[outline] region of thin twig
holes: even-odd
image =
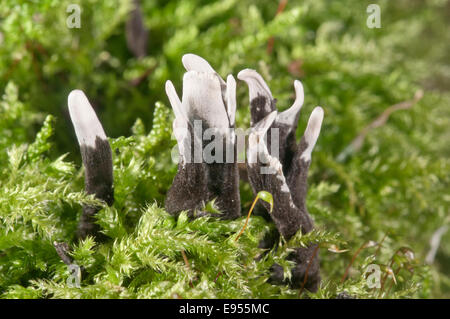
[[[215,284],[218,279],[222,274],[222,273],[220,270],[216,277],[214,281]]]
[[[181,250],[181,253],[186,266],[190,272],[190,269],[191,271],[190,265],[184,250]]]
[[[387,291],[387,294],[389,294],[394,284],[394,281],[392,280],[389,287]],[[397,276],[401,269],[402,269],[399,265],[394,274],[394,276]]]
[[[181,253],[185,264],[189,272],[191,272],[191,269],[188,259],[184,250],[181,250]],[[193,287],[194,289],[194,286],[192,282],[192,280],[190,280],[189,283],[192,289]]]
[[[384,291],[384,286],[388,276],[388,273],[386,272],[381,281],[381,286],[379,292],[378,298],[382,298],[381,297]],[[388,267],[392,269],[392,266],[394,262],[393,257],[398,253],[396,252],[391,259],[391,261]]]
[[[377,256],[382,246],[382,244],[387,236],[387,234],[386,232],[382,239],[378,245],[378,247],[374,255],[375,256]]]
[[[314,250],[313,253],[310,258],[308,262],[308,265],[305,271],[304,279],[298,295],[300,297],[303,291],[307,281],[308,277],[308,273],[311,265],[314,259],[317,254],[318,250],[320,246],[319,243]]]
[[[391,271],[394,263],[394,257],[400,253],[401,253],[405,254],[404,249],[404,247],[398,248],[391,258],[389,266],[388,266]],[[389,272],[386,272],[381,282],[381,286],[379,296],[380,298],[384,291],[385,285],[385,283],[389,274]],[[392,271],[393,278],[393,282],[394,280],[396,284],[396,280],[395,278],[396,274],[393,272]],[[399,269],[397,270],[400,270],[400,266]],[[389,291],[388,292],[389,294]]]
[[[345,272],[342,278],[341,277],[341,282],[342,284],[345,280],[348,274],[350,268],[354,262],[357,256],[361,251],[363,248],[365,244],[361,245],[352,257],[351,261],[346,268]]]
[[[138,77],[131,80],[129,82],[130,85],[135,87],[142,83],[151,73],[155,70],[156,66],[151,66],[153,67],[148,68],[145,72]]]
[[[344,161],[349,155],[356,152],[360,150],[367,135],[370,131],[383,125],[386,123],[392,113],[399,110],[406,110],[410,108],[423,98],[423,94],[424,94],[422,90],[418,90],[415,94],[413,99],[396,104],[389,107],[380,115],[360,132],[356,138],[337,156],[337,161],[340,162]]]
[[[363,249],[370,247],[373,247],[374,244],[377,244],[373,241],[369,240],[359,247],[358,249],[353,256],[351,261],[347,267],[343,276],[341,279],[341,284],[344,282],[348,274],[350,268],[353,264],[357,257]]]
[[[280,0],[275,17],[282,13],[284,10],[288,2],[288,0]],[[274,44],[274,38],[273,36],[269,38],[267,46],[267,54],[271,54],[273,50]]]

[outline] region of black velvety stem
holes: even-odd
[[[54,242],[53,244],[58,255],[64,263],[68,266],[72,264],[73,262],[73,258],[69,255],[70,251],[70,248],[67,243],[61,242],[62,243]]]
[[[223,145],[223,155],[219,162],[214,162],[206,165],[207,169],[207,201],[215,200],[216,206],[222,213],[221,219],[234,219],[240,216],[239,171],[237,162],[236,147],[235,141],[228,141],[224,138]],[[232,161],[227,163],[227,154]]]
[[[183,211],[188,211],[189,217],[194,217],[194,214],[197,209],[201,209],[204,202],[206,191],[206,169],[204,163],[182,163],[184,162],[178,164],[178,171],[173,181],[172,185],[168,191],[165,202],[165,208],[167,212],[174,216],[178,216]]]
[[[210,163],[206,163],[204,158],[196,159],[197,163],[191,163],[195,159],[194,152],[194,135],[190,131],[191,137],[190,162],[181,161],[178,166],[178,171],[168,192],[165,203],[166,210],[173,216],[178,216],[181,211],[188,211],[188,217],[200,217],[208,213],[201,211],[204,205],[208,202],[214,200],[217,208],[221,211],[220,217],[224,219],[233,219],[240,217],[239,171],[236,159],[236,146],[232,143],[227,143],[224,139],[223,146],[224,152],[222,157],[218,156],[218,158]],[[231,163],[226,163],[226,154],[233,151],[234,158]]]
[[[248,172],[249,180],[255,194],[264,189],[272,194],[274,202],[274,210],[269,214],[275,225],[279,233],[287,240],[291,239],[300,229],[303,235],[309,232],[314,228],[313,222],[305,207],[300,208],[295,205],[282,175],[280,171],[274,174],[261,174],[261,165],[248,165]],[[299,288],[304,284],[304,288],[313,292],[317,291],[320,281],[320,268],[319,259],[316,253],[318,248],[316,243],[305,247],[295,248],[293,252],[289,255],[288,259],[295,262],[295,266],[292,269],[292,277],[290,283],[292,287]],[[283,268],[279,264],[274,264],[271,269],[271,275],[270,282],[277,284],[281,284],[285,283]],[[265,238],[260,244],[260,248],[271,248],[276,242],[278,238],[277,234],[269,234],[269,238]],[[268,212],[270,208],[268,203],[262,201],[262,204]]]
[[[308,146],[304,137],[297,146],[294,137],[290,135],[289,130],[278,127],[285,143],[281,143],[279,157],[269,154],[270,147],[258,148],[255,142],[262,139],[261,127],[272,127],[277,123],[269,124],[268,118],[255,125],[253,135],[248,139],[253,143],[249,147],[249,159],[256,152],[261,157],[257,163],[247,163],[249,181],[255,194],[263,190],[272,194],[274,210],[269,214],[279,233],[286,240],[290,240],[299,230],[303,234],[309,233],[314,227],[313,221],[308,212],[305,203],[307,188],[307,175],[311,158],[303,155]],[[291,286],[295,288],[302,287],[314,292],[318,289],[320,282],[320,266],[317,254],[318,248],[317,244],[310,244],[309,246],[295,248],[288,258],[296,264],[292,269],[292,277],[290,281]],[[283,267],[275,263],[272,268],[270,282],[278,284],[286,283]],[[277,234],[270,234],[259,244],[263,248],[269,248],[274,245],[278,237]],[[268,212],[270,208],[268,203],[262,201],[262,205]]]
[[[310,161],[306,161],[300,157],[308,146],[308,145],[303,136],[293,157],[289,170],[285,174],[287,183],[289,187],[295,205],[300,208],[306,211],[306,198],[308,185],[307,182],[307,178],[310,165]]]
[[[105,202],[110,206],[114,203],[113,175],[112,152],[108,140],[97,137],[95,141],[95,147],[88,146],[83,144],[80,147],[83,163],[85,167],[85,191],[89,194],[94,194],[96,198]],[[104,239],[104,235],[100,234],[100,226],[96,222],[95,214],[102,208],[98,206],[84,205],[83,212],[78,226],[77,237],[83,240],[88,235],[93,236],[97,239]]]
[[[189,137],[188,147],[185,154],[181,154],[180,160],[178,167],[177,173],[174,178],[172,184],[167,193],[165,201],[165,208],[168,213],[176,217],[183,211],[187,211],[189,217],[195,217],[197,213],[199,213],[206,201],[207,188],[206,183],[207,169],[205,163],[201,162],[201,159],[195,157],[195,136],[192,127],[188,126]],[[179,141],[179,143],[183,143],[183,141]]]
[[[240,206],[239,183],[239,175],[237,163],[213,163],[211,164],[207,164],[208,170],[208,177],[207,181],[208,193],[208,199],[211,200],[216,199],[215,204],[216,202],[217,207],[222,213],[222,219],[234,219],[240,217]]]
[[[284,179],[280,174],[261,174],[260,170],[262,166],[256,165],[249,165],[248,170],[250,183],[255,193],[264,190],[272,194],[274,202],[274,207],[273,211],[270,215],[278,230],[287,241],[301,229],[302,233],[306,233],[312,230],[313,224],[311,219],[308,214],[297,207],[293,203],[292,198],[290,193],[286,186]],[[261,202],[268,212],[269,210],[269,203]]]

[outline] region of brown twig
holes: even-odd
[[[387,294],[389,294],[393,286],[394,282],[393,280],[392,280],[390,285],[387,291]],[[397,276],[401,269],[400,265],[396,270],[394,274],[394,276]]]
[[[220,270],[216,277],[214,281],[215,284],[218,279],[222,274],[222,273]]]
[[[379,243],[377,249],[374,254],[375,258],[377,256],[381,249],[383,243],[388,234],[386,232],[382,239]],[[376,288],[375,286],[373,289],[372,287],[372,292],[374,292]]]
[[[379,292],[380,290],[378,297],[380,298],[384,291],[384,286],[388,276],[388,275],[387,271],[386,273],[383,277],[381,281],[381,286]],[[398,251],[393,255],[393,256],[389,265],[389,268],[392,269],[392,266],[394,261],[393,257],[394,258]]]
[[[344,282],[348,274],[350,268],[353,264],[357,257],[363,249],[370,247],[373,247],[373,244],[377,244],[373,241],[371,241],[369,240],[359,247],[358,249],[353,256],[351,260],[351,261],[347,267],[343,276],[341,279],[341,284]]]
[[[253,202],[250,209],[246,219],[245,223],[243,227],[235,239],[235,241],[237,241],[241,235],[242,235],[248,224],[249,219],[252,212],[259,198],[258,195]],[[220,277],[222,273],[220,270],[216,277],[214,281],[215,283],[219,277]]]
[[[181,252],[184,262],[186,266],[190,273],[191,269],[188,259],[184,250],[181,250]],[[192,289],[193,287],[194,289],[194,286],[192,282],[192,280],[190,280],[189,283]]]
[[[149,68],[143,73],[143,74],[136,78],[129,81],[129,83],[130,85],[135,87],[142,83],[153,71],[156,67],[157,66],[153,66]]]
[[[348,266],[347,266],[344,274],[342,278],[341,277],[341,282],[342,284],[345,280],[348,274],[350,268],[354,262],[357,256],[361,251],[363,248],[365,244],[365,242],[363,245],[358,248],[358,249],[352,257],[351,261]]]
[[[181,253],[186,266],[190,272],[190,269],[191,271],[190,265],[184,250],[181,250]]]
[[[298,295],[300,297],[303,291],[307,281],[308,277],[308,273],[311,265],[315,257],[316,256],[320,246],[319,243],[314,250],[313,253],[310,258],[308,262],[308,265],[305,271],[304,279]]]
[[[405,251],[407,251],[411,252],[412,251],[408,248],[402,247],[398,249],[397,249],[395,253],[392,255],[389,266],[392,272],[392,267],[394,263],[394,258],[400,253],[406,255]],[[381,282],[381,286],[379,296],[381,296],[384,291],[385,285],[385,283],[389,274],[387,271]],[[393,275],[393,281],[397,281],[395,279],[396,273],[392,273]],[[399,266],[397,270],[397,274],[402,267]],[[391,288],[390,286],[389,291]]]
[[[380,242],[379,241],[378,247],[374,255],[375,256],[377,256],[382,246],[382,244],[387,236],[387,233],[385,233],[385,234]]]
[[[282,13],[284,10],[288,2],[288,0],[280,0],[275,17]],[[267,54],[271,54],[273,50],[274,44],[274,38],[273,36],[269,38],[267,46]]]
[[[337,161],[341,162],[345,160],[351,153],[354,153],[360,150],[367,135],[370,131],[383,125],[386,123],[392,113],[399,110],[405,110],[409,109],[419,101],[421,100],[424,94],[422,90],[418,90],[415,94],[413,99],[396,104],[389,107],[380,115],[360,132],[357,137],[353,139],[351,143],[337,156]]]

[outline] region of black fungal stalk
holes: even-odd
[[[249,144],[247,152],[247,167],[249,181],[255,194],[263,190],[271,193],[274,201],[274,207],[272,213],[268,217],[269,203],[262,203],[267,217],[272,219],[275,224],[279,234],[270,234],[270,238],[260,243],[260,247],[268,248],[274,244],[280,234],[287,240],[293,237],[299,230],[304,234],[310,232],[314,226],[313,222],[307,210],[305,202],[307,191],[307,175],[311,159],[311,153],[319,135],[324,111],[319,107],[315,108],[309,120],[307,128],[301,140],[297,145],[295,136],[300,110],[304,100],[302,84],[295,80],[296,99],[292,107],[281,113],[276,113],[276,102],[263,78],[256,71],[247,69],[238,73],[238,78],[246,82],[249,87],[252,130],[249,137]],[[317,291],[320,281],[320,266],[318,258],[314,256],[318,245],[313,244],[305,248],[300,246],[288,258],[296,262],[292,272],[291,283],[293,287],[299,288],[303,286],[304,278],[308,278],[303,287],[311,291]],[[272,281],[276,283],[284,283],[284,276],[282,266],[275,264],[272,268]],[[272,154],[272,146],[274,142],[278,143],[278,154]],[[271,136],[276,131],[279,138],[272,141]]]
[[[83,92],[79,90],[73,90],[68,97],[69,112],[80,147],[83,164],[85,168],[85,191],[89,194],[94,194],[96,198],[106,202],[110,207],[114,201],[112,151],[103,128],[87,98]],[[79,223],[77,231],[77,237],[82,240],[89,235],[94,237],[98,240],[103,240],[105,236],[100,231],[100,227],[96,222],[96,214],[102,208],[97,206],[85,205]]]
[[[179,98],[171,81],[166,81],[166,92],[175,114],[175,120],[173,124],[174,134],[177,140],[180,157],[178,171],[168,192],[165,204],[166,210],[171,214],[177,216],[182,210],[187,210],[190,216],[204,215],[203,206],[208,202],[214,200],[217,207],[221,212],[220,218],[232,219],[240,217],[239,175],[236,157],[236,138],[234,132],[236,101],[235,95],[236,83],[232,75],[227,76],[227,83],[219,76],[206,60],[193,54],[185,54],[182,59],[186,72],[183,79],[183,91],[182,102]],[[212,143],[214,147],[212,151],[208,152]]]
[[[58,255],[64,263],[68,266],[71,266],[69,265],[73,264],[73,259],[70,255],[70,252],[71,250],[67,243],[61,242],[62,243],[54,242],[53,244]]]
[[[144,57],[147,53],[147,49],[149,34],[149,32],[144,23],[144,19],[141,7],[141,1],[137,0],[133,0],[134,9],[129,13],[129,17],[126,23],[126,28],[125,32],[127,43],[128,49],[132,52],[135,57],[140,58]]]

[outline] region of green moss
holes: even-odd
[[[332,298],[344,291],[353,296],[372,298],[449,297],[450,231],[445,234],[433,265],[427,266],[424,261],[432,234],[441,226],[449,224],[450,163],[449,130],[450,126],[448,56],[450,38],[445,10],[449,1],[380,1],[382,29],[367,29],[367,1],[289,1],[283,13],[275,17],[277,1],[205,1],[199,0],[145,1],[142,8],[149,34],[148,57],[134,59],[125,45],[125,23],[132,1],[78,1],[82,8],[82,29],[67,29],[66,24],[68,0],[29,2],[4,0],[0,9],[0,189],[0,295],[4,298],[175,298],[297,298],[300,291],[267,283],[270,266],[276,261],[289,270],[286,257],[292,247],[313,241],[319,243],[323,285],[311,298]],[[164,93],[164,82],[170,78],[181,93],[182,66],[181,55],[190,51],[206,58],[224,77],[248,67],[257,69],[265,77],[282,110],[293,102],[293,79],[301,79],[305,88],[305,102],[297,134],[301,137],[308,115],[316,104],[326,110],[322,133],[312,157],[307,205],[318,229],[307,236],[297,236],[257,262],[259,239],[274,226],[253,215],[239,242],[233,240],[244,224],[245,217],[229,222],[203,217],[189,223],[183,214],[177,221],[162,209],[166,192],[177,169],[170,156],[176,141],[171,137],[173,116]],[[73,239],[82,204],[100,203],[83,192],[83,169],[79,167],[79,151],[67,112],[66,101],[69,91],[76,88],[85,90],[108,134],[113,152],[116,203],[99,212],[99,223],[111,240],[98,245],[90,237],[80,244]],[[368,125],[389,106],[412,98],[420,88],[425,97],[409,109],[395,112],[384,125],[369,132],[361,149],[338,161],[339,154]],[[53,240],[70,243],[76,263],[85,268],[80,288],[68,288],[69,271],[54,251]],[[249,127],[249,117],[246,85],[238,85],[237,127]],[[385,279],[384,290],[368,288],[363,274],[370,264],[379,265]],[[254,198],[246,182],[241,184],[242,213],[246,214]],[[366,247],[356,256],[343,283],[342,278],[356,251],[368,241],[382,242],[381,246]],[[411,260],[397,250],[407,246],[415,253]],[[269,38],[275,39],[271,53],[266,50]],[[183,260],[182,251],[188,256],[189,268]],[[137,86],[134,80],[146,74]],[[388,271],[395,273],[396,285]]]

